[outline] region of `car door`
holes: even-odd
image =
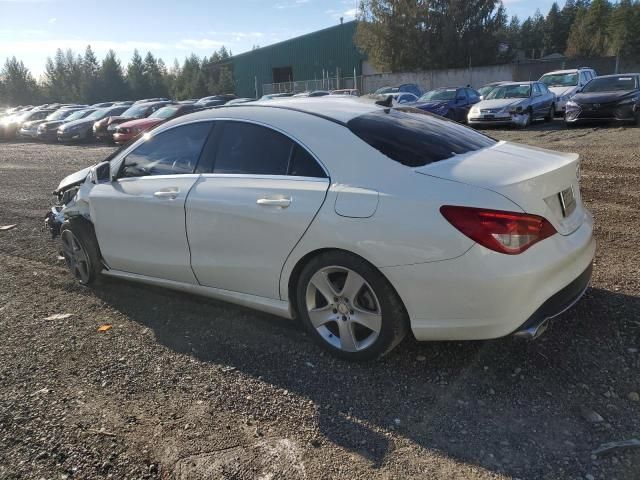
[[[189,194],[186,205],[186,224],[193,270],[202,285],[274,299],[280,299],[279,284],[281,271],[286,259],[308,227],[324,201],[330,181],[325,170],[303,146],[282,133],[264,125],[242,121],[224,120],[216,129],[216,139],[210,173],[204,173]]]
[[[532,85],[533,89],[532,107],[534,112],[534,117],[538,117],[546,113],[547,108],[545,106],[545,102],[543,94],[541,89],[538,83],[535,83]]]
[[[542,83],[539,83],[539,86],[542,92],[544,100],[544,106],[543,113],[546,114],[548,113],[551,106],[556,101],[556,97],[554,93],[550,91],[546,85]]]
[[[181,282],[197,283],[190,266],[190,258],[185,227],[185,201],[189,192],[200,175],[194,172],[201,152],[212,126],[210,121],[180,125],[158,133],[129,152],[122,161],[113,181],[95,186],[89,194],[91,214],[102,255],[110,269]]]
[[[466,92],[466,89],[461,88],[456,91],[455,110],[455,121],[462,121],[466,118],[470,108],[469,99]]]

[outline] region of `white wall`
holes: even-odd
[[[475,88],[494,81],[513,81],[513,65],[506,64],[493,66],[465,68],[424,71],[420,72],[390,73],[383,73],[363,76],[363,93],[370,93],[383,86],[395,86],[406,83],[416,83],[424,92],[435,88],[444,87],[464,86],[468,84]]]

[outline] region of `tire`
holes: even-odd
[[[297,310],[307,330],[318,345],[336,357],[350,361],[366,361],[384,356],[399,344],[408,332],[409,320],[403,304],[395,290],[383,275],[372,265],[363,259],[349,253],[340,251],[332,251],[321,254],[314,258],[303,268],[297,282],[295,295]]]
[[[61,250],[68,268],[80,284],[84,285],[88,285],[94,282],[98,277],[102,269],[101,257],[93,225],[88,221],[80,216],[66,221],[61,228],[60,235]]]
[[[552,103],[549,111],[547,115],[547,116],[544,117],[545,122],[550,122],[554,119],[555,113],[555,104]]]

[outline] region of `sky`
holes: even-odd
[[[257,45],[264,46],[337,24],[341,16],[346,21],[354,19],[357,0],[92,0],[0,0],[0,64],[4,64],[6,58],[14,56],[23,61],[36,77],[42,75],[47,57],[55,55],[56,48],[71,49],[81,54],[89,43],[100,60],[110,48],[114,50],[125,65],[136,47],[143,55],[150,51],[171,66],[174,59],[181,61],[192,52],[200,56],[209,55],[223,45],[235,53],[242,53]],[[553,0],[504,0],[508,15],[518,15],[521,20],[534,13],[538,7],[544,15],[549,9]]]

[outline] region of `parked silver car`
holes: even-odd
[[[514,125],[526,127],[535,119],[542,118],[546,121],[551,121],[555,113],[556,96],[549,90],[545,84],[537,81],[529,82],[512,82],[497,86],[483,100],[472,107],[468,115],[468,124],[473,125]]]

